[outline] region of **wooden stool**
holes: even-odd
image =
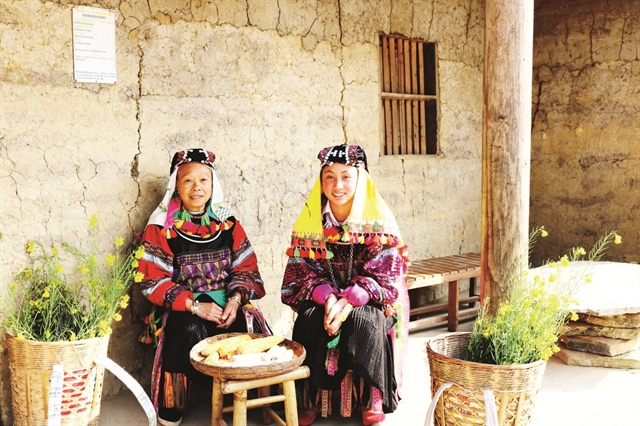
[[[247,409],[262,407],[264,411],[263,420],[268,423],[268,416],[280,426],[298,426],[297,405],[294,381],[306,378],[310,375],[308,366],[300,366],[290,372],[268,377],[239,380],[227,380],[213,376],[212,407],[211,426],[224,426],[228,425],[223,419],[223,413],[233,412],[233,426],[247,426]],[[270,404],[284,401],[286,423],[270,408]],[[283,389],[283,395],[270,395],[269,386],[282,383]],[[234,393],[234,405],[227,407],[223,407],[223,395]],[[247,390],[258,388],[259,398],[247,400]]]

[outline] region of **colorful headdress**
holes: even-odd
[[[341,242],[357,244],[370,244],[379,243],[390,246],[396,246],[408,265],[408,250],[402,240],[400,232],[393,214],[378,192],[366,168],[366,156],[360,146],[350,145],[339,145],[339,146],[324,148],[318,155],[323,167],[337,162],[354,166],[358,168],[358,181],[349,217],[343,227],[344,231],[341,236],[335,227],[324,227],[322,215],[322,188],[320,176],[317,180],[293,228],[291,244],[287,251],[287,255],[294,257],[331,259],[333,254],[328,247],[327,242]]]
[[[321,169],[326,166],[335,163],[340,163],[356,167],[364,167],[364,169],[368,171],[367,159],[365,151],[359,145],[349,145],[343,144],[324,148],[318,153],[318,158],[321,162]]]
[[[193,229],[184,229],[187,233],[196,234],[204,237],[221,229],[226,229],[233,225],[226,220],[233,215],[232,211],[224,202],[224,195],[213,165],[215,158],[215,153],[199,148],[194,148],[175,152],[171,164],[169,181],[162,201],[151,215],[147,225],[153,224],[163,226],[169,239],[173,236],[170,232],[176,222],[182,223],[181,210],[182,204],[176,189],[177,174],[180,166],[188,163],[197,162],[209,167],[212,174],[212,195],[207,207],[206,216],[220,223],[213,222],[205,228]]]

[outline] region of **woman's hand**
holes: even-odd
[[[340,319],[340,315],[345,306],[349,303],[347,298],[342,298],[338,299],[332,295],[327,300],[325,303],[324,328],[330,336],[336,336],[342,324],[342,320]]]
[[[222,313],[221,319],[222,321],[218,324],[217,328],[227,328],[235,321],[237,314],[238,309],[241,307],[241,303],[236,299],[237,296],[241,301],[241,294],[236,292],[233,296],[228,299],[224,309]]]
[[[195,314],[202,319],[213,322],[219,326],[224,323],[223,317],[224,313],[223,309],[215,303],[206,303],[200,302],[198,306],[198,310]]]

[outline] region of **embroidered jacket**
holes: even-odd
[[[227,289],[227,296],[240,289],[242,296],[242,304],[252,299],[261,299],[265,294],[264,285],[258,269],[257,258],[242,226],[233,218],[228,218],[234,225],[229,229],[224,230],[205,242],[195,242],[185,235],[178,233],[175,238],[167,239],[165,230],[157,225],[148,225],[142,237],[145,253],[139,264],[139,271],[145,274],[141,284],[143,295],[154,304],[166,307],[176,311],[184,311],[186,299],[193,298],[193,293]]]
[[[335,254],[332,260],[290,257],[285,270],[281,292],[281,301],[297,311],[303,302],[313,300],[321,304],[330,293],[348,297],[354,306],[370,303],[385,306],[391,306],[398,297],[399,288],[404,285],[403,278],[403,260],[397,248],[377,243],[368,245],[362,244],[353,244],[353,264],[351,268],[351,276],[349,280],[350,244],[331,244],[331,251]],[[361,296],[352,300],[350,294],[365,294],[364,300]],[[332,271],[336,281],[331,276]]]

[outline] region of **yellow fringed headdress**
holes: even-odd
[[[341,236],[334,227],[327,228],[323,226],[322,210],[322,194],[321,179],[318,178],[293,228],[291,245],[287,251],[288,256],[294,257],[331,259],[334,255],[327,246],[327,242],[340,242],[356,244],[368,244],[379,243],[390,246],[396,246],[408,265],[408,250],[402,239],[395,217],[377,190],[366,168],[366,157],[363,150],[357,145],[341,145],[323,149],[318,156],[324,166],[338,162],[354,166],[358,169],[358,180],[353,202],[349,216],[343,227],[344,231]]]

